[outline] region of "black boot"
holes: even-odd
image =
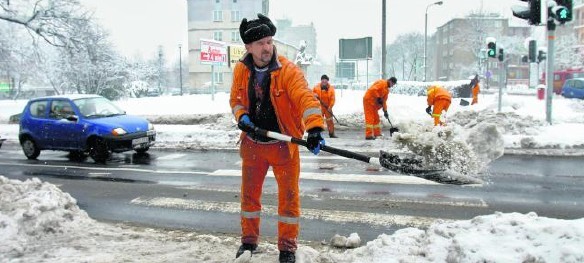
[[[338,136],[337,136],[333,133],[329,133],[329,137],[332,138],[338,138]]]
[[[279,262],[282,263],[295,263],[295,253],[290,251],[280,251],[279,258]]]
[[[239,248],[236,254],[236,258],[237,258],[243,254],[246,250],[249,250],[253,255],[253,253],[257,248],[257,244],[247,244],[243,243]]]

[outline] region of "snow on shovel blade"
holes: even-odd
[[[472,184],[482,184],[481,180],[473,177],[464,175],[460,173],[447,169],[430,169],[422,167],[422,160],[414,158],[408,157],[403,158],[397,154],[380,151],[379,163],[385,168],[398,173],[414,176],[440,183],[445,184],[453,184],[457,185]]]

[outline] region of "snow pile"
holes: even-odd
[[[504,147],[502,136],[494,124],[480,123],[469,129],[465,129],[457,125],[442,127],[426,126],[411,122],[401,126],[402,131],[394,136],[394,140],[402,149],[406,149],[410,152],[422,158],[425,167],[432,168],[445,168],[466,175],[475,175],[485,168],[488,163],[497,158],[503,155]]]
[[[498,213],[491,215],[479,216],[469,220],[450,222],[437,222],[425,231],[414,228],[401,229],[392,235],[381,235],[375,240],[368,242],[367,245],[347,252],[341,256],[330,254],[321,256],[333,259],[332,262],[475,262],[584,262],[584,250],[580,249],[584,246],[584,218],[572,221],[538,217],[534,212],[526,214],[512,213],[508,214]]]
[[[28,248],[27,243],[51,234],[69,234],[75,230],[73,225],[87,223],[92,220],[90,220],[86,212],[80,209],[76,204],[76,200],[66,193],[61,192],[55,185],[48,183],[43,183],[37,178],[23,182],[16,180],[10,180],[0,175],[0,229],[2,233],[0,236],[0,241],[3,245],[0,248],[0,253],[9,256],[17,256],[26,253]],[[17,240],[17,242],[7,242],[10,240]]]

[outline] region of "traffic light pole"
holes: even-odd
[[[554,67],[554,51],[555,31],[556,25],[552,19],[548,19],[547,28],[548,47],[547,60],[546,83],[547,83],[546,102],[546,121],[550,124],[552,124],[552,98],[554,89],[553,85],[554,73],[553,75]]]

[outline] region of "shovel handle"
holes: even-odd
[[[371,157],[357,153],[324,145],[321,146],[321,150],[327,152],[337,155],[352,159],[358,160],[367,163],[381,165],[379,158]],[[309,144],[305,140],[274,132],[265,130],[257,127],[254,130],[255,133],[258,134],[281,141],[290,142],[296,144],[301,145],[306,147]]]

